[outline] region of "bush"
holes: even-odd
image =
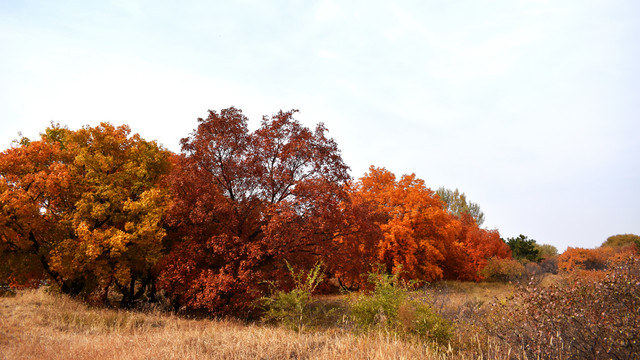
[[[392,275],[380,273],[369,273],[369,282],[374,285],[374,290],[368,294],[361,294],[355,298],[351,305],[350,309],[352,317],[358,327],[367,330],[376,326],[389,327],[393,327],[397,321],[398,317],[398,310],[401,304],[405,303],[407,299],[407,290],[400,284],[399,277],[399,273]]]
[[[567,250],[558,257],[558,267],[562,270],[566,271],[581,270],[603,270],[607,267],[607,263],[610,257],[614,254],[614,250],[612,248],[608,247],[594,249],[576,248],[568,247]]]
[[[547,259],[558,256],[558,251],[556,247],[552,245],[546,244],[537,244],[536,242],[535,246],[538,251],[539,257],[542,259]]]
[[[531,276],[538,275],[542,273],[542,269],[538,263],[534,262],[526,262],[528,263],[524,264],[525,269],[525,273],[527,276]]]
[[[543,260],[539,263],[542,273],[558,274],[558,262],[557,255],[553,257],[547,258]]]
[[[375,287],[370,293],[358,295],[351,304],[350,309],[351,318],[359,329],[366,332],[376,329],[383,330],[406,336],[417,336],[421,338],[431,340],[444,345],[453,337],[453,327],[451,323],[438,315],[427,302],[411,298],[410,293],[411,284],[401,283],[399,279],[399,271],[392,275],[377,272],[369,274],[369,280]]]
[[[524,288],[505,305],[500,305],[497,314],[498,324],[495,329],[497,336],[524,352],[530,358],[597,359],[636,359],[640,358],[640,298],[640,262],[636,259],[630,259],[605,272],[600,272],[601,276],[575,276],[573,285],[555,286],[544,288],[531,286]]]
[[[600,246],[607,246],[615,248],[623,247],[628,245],[635,244],[640,250],[640,236],[633,234],[620,234],[618,235],[611,236]]]
[[[525,267],[518,260],[512,259],[491,258],[487,261],[487,265],[479,271],[479,275],[490,281],[503,281],[505,282],[515,280],[521,278],[525,273]]]
[[[287,261],[286,265],[290,272],[294,283],[294,287],[291,291],[275,290],[275,284],[270,283],[272,290],[271,296],[261,298],[261,304],[265,311],[263,315],[262,320],[266,322],[273,322],[282,323],[296,331],[301,331],[306,323],[313,317],[309,306],[311,302],[311,295],[324,278],[322,270],[322,264],[318,263],[306,273],[303,269],[297,272]]]

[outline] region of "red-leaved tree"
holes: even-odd
[[[182,139],[182,153],[169,180],[175,196],[174,204],[167,218],[168,238],[172,251],[161,264],[160,283],[178,305],[218,313],[246,314],[251,311],[251,303],[264,292],[264,280],[286,280],[285,259],[298,268],[310,267],[320,259],[331,265],[330,255],[338,244],[335,240],[344,227],[345,185],[349,178],[348,168],[343,162],[336,143],[326,136],[326,129],[320,123],[313,132],[292,118],[296,110],[280,112],[271,117],[264,117],[260,127],[251,133],[247,128],[247,119],[240,110],[232,107],[219,112],[211,111],[206,119],[198,119],[198,127],[189,137]]]
[[[498,230],[489,230],[480,228],[473,217],[469,213],[464,213],[459,216],[461,226],[456,247],[443,263],[444,277],[448,279],[458,280],[475,281],[482,279],[479,273],[486,265],[490,258],[503,259],[511,259],[511,251],[509,247],[505,242],[501,240]]]

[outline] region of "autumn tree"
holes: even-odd
[[[448,211],[454,215],[460,217],[464,214],[469,214],[475,221],[478,226],[481,226],[484,222],[484,214],[477,203],[467,201],[466,196],[464,192],[461,193],[458,189],[452,190],[442,187],[441,187],[435,191],[440,198],[446,205]]]
[[[115,127],[105,122],[95,127],[85,127],[75,132],[55,124],[48,128],[36,142],[24,138],[15,146],[0,154],[0,240],[1,274],[4,280],[16,285],[47,279],[58,284],[63,292],[73,295],[102,292],[103,300],[110,289],[114,289],[122,295],[121,305],[127,306],[149,286],[151,269],[160,258],[164,233],[161,221],[169,200],[167,192],[158,184],[169,169],[169,153],[154,142],[145,141],[136,134],[132,135],[128,126]]]
[[[176,304],[217,313],[248,313],[251,309],[251,302],[262,294],[265,280],[284,280],[288,278],[284,265],[286,259],[293,267],[305,269],[322,259],[329,268],[334,263],[328,256],[335,250],[336,238],[343,223],[342,206],[346,198],[345,185],[350,176],[335,142],[326,136],[326,128],[321,124],[313,131],[303,126],[293,118],[296,111],[279,112],[272,117],[264,117],[259,128],[251,133],[247,126],[248,119],[237,108],[227,108],[220,112],[210,111],[207,118],[198,120],[198,128],[182,141],[182,153],[170,178],[175,201],[167,219],[171,252],[162,265],[161,278],[163,287],[172,297]]]
[[[483,276],[481,272],[483,268],[487,266],[489,259],[493,259],[497,261],[511,259],[511,249],[502,240],[498,231],[485,229],[480,228],[475,219],[469,213],[463,213],[460,218],[461,227],[457,239],[460,249],[456,256],[449,256],[444,262],[443,267],[446,279],[473,281],[481,280]]]
[[[398,179],[388,169],[372,167],[359,181],[353,197],[359,202],[367,202],[373,205],[373,209],[378,215],[376,221],[383,235],[376,243],[376,260],[391,271],[401,265],[404,277],[428,281],[439,279],[444,276],[441,264],[457,245],[455,243],[460,224],[445,210],[443,205],[432,190],[428,188],[422,180],[413,175],[405,175]]]
[[[602,270],[606,269],[608,260],[615,253],[612,248],[608,247],[593,249],[578,248],[568,247],[558,258],[558,268],[565,271],[582,270]]]
[[[640,250],[640,236],[633,234],[617,234],[619,235],[614,235],[607,238],[607,240],[600,246],[607,246],[617,248],[634,244]]]
[[[558,256],[558,267],[562,270],[568,271],[579,270],[603,270],[607,268],[624,262],[632,258],[640,259],[640,251],[633,242],[626,245],[617,246],[602,246],[594,249],[576,248],[569,247],[562,254]]]
[[[380,228],[380,233],[369,232],[375,239],[369,242],[369,246],[375,246],[376,252],[375,261],[383,265],[388,272],[402,266],[402,276],[406,278],[428,281],[440,279],[479,280],[478,271],[486,265],[489,258],[511,258],[511,250],[500,238],[499,233],[495,230],[480,229],[476,221],[469,213],[453,214],[439,196],[425,185],[424,181],[413,175],[405,175],[398,179],[388,169],[372,167],[356,184],[351,196],[353,203],[368,204],[374,215],[369,218]]]
[[[331,253],[333,260],[330,268],[332,277],[342,289],[353,291],[361,289],[369,284],[367,277],[362,275],[376,270],[376,266],[379,262],[377,246],[384,240],[384,234],[380,226],[387,218],[386,214],[378,210],[378,204],[369,200],[358,191],[358,183],[349,182],[345,188],[348,196],[342,203],[341,208],[343,219],[343,226],[335,240],[336,249]]]

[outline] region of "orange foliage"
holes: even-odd
[[[565,271],[584,270],[603,270],[610,266],[618,264],[628,260],[631,257],[636,257],[640,256],[640,252],[635,244],[629,244],[629,245],[616,248],[608,246],[593,249],[575,248],[570,247],[558,257],[558,268]]]
[[[425,182],[414,175],[404,175],[398,181],[394,174],[383,168],[377,168],[372,166],[356,185],[351,194],[352,203],[367,204],[374,214],[369,218],[378,226],[379,232],[369,231],[368,246],[374,246],[375,252],[373,260],[384,265],[390,271],[401,266],[405,278],[429,281],[440,279],[479,280],[478,271],[486,265],[489,258],[511,258],[511,250],[501,239],[497,231],[480,229],[471,216],[465,213],[458,217],[448,212],[446,206],[432,190],[426,187]],[[361,233],[359,239],[363,238]]]
[[[1,276],[14,284],[27,281],[48,278],[58,283],[62,291],[71,294],[88,293],[97,289],[105,293],[112,286],[123,294],[125,303],[133,300],[136,281],[148,281],[151,268],[160,258],[164,232],[161,221],[168,198],[159,183],[163,175],[168,172],[168,152],[130,132],[127,126],[117,127],[104,123],[96,127],[87,127],[74,131],[56,126],[49,127],[37,142],[22,138],[20,145],[0,153],[0,260]]]
[[[478,273],[489,257],[510,258],[510,251],[507,245],[502,242],[497,232],[480,229],[470,215],[464,213],[460,219],[446,210],[446,206],[432,190],[426,187],[425,182],[414,175],[404,175],[397,181],[394,174],[383,168],[371,167],[356,185],[351,197],[354,203],[368,203],[376,215],[371,218],[379,227],[381,233],[371,243],[375,245],[375,260],[385,266],[390,271],[402,265],[403,276],[407,278],[431,281],[442,278],[472,280],[479,280]]]
[[[606,247],[594,249],[576,248],[570,247],[558,257],[558,268],[565,271],[571,271],[579,269],[584,270],[604,270],[610,257],[614,254],[614,250],[612,248]]]
[[[450,247],[454,246],[455,238],[460,226],[444,209],[442,204],[433,191],[426,187],[423,180],[418,179],[413,175],[405,175],[396,181],[395,175],[386,169],[371,167],[368,173],[361,178],[353,195],[360,202],[368,202],[373,204],[373,210],[379,215],[377,223],[383,235],[376,244],[376,259],[390,271],[401,265],[404,277],[429,281],[444,277],[440,263],[445,259]]]

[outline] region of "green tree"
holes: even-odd
[[[527,236],[521,234],[517,237],[513,238],[509,238],[505,241],[512,251],[512,256],[517,259],[521,260],[525,259],[530,261],[537,262],[541,260],[540,254],[535,240],[533,239],[528,239]]]
[[[467,201],[465,193],[461,193],[458,189],[452,190],[442,187],[435,191],[440,198],[447,206],[447,210],[452,214],[459,217],[464,213],[470,214],[473,218],[478,226],[482,225],[484,221],[484,214],[477,203],[469,202]]]

